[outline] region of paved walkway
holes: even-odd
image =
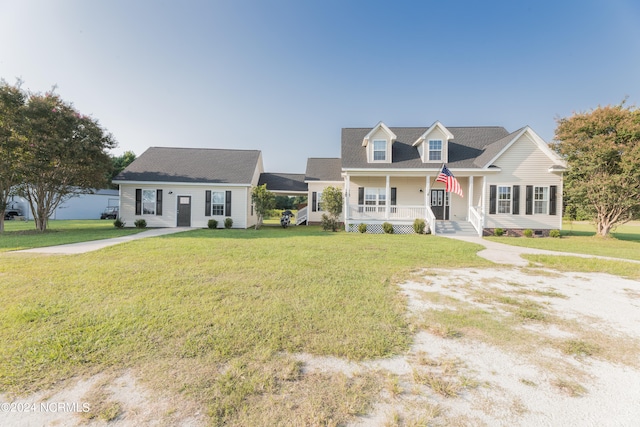
[[[509,245],[491,241],[475,236],[459,236],[442,234],[440,236],[482,245],[487,249],[479,251],[477,255],[495,263],[522,266],[526,266],[530,263],[519,255],[526,254],[535,254],[559,256],[570,256],[586,258],[594,258],[639,263],[640,261],[594,255],[563,252],[523,247]]]
[[[7,254],[14,253],[31,253],[54,254],[77,254],[89,252],[101,249],[110,246],[126,242],[149,237],[153,237],[182,232],[194,229],[194,228],[181,227],[179,228],[164,228],[152,229],[135,234],[107,239],[83,242],[55,246],[34,248],[30,249],[7,252]]]

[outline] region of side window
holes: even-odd
[[[511,186],[498,186],[498,214],[503,213],[507,214],[511,213]]]
[[[220,216],[224,215],[225,197],[225,192],[212,192],[212,215],[220,215]]]
[[[156,215],[156,190],[152,189],[142,189],[142,215]]]
[[[548,200],[549,202],[548,193],[548,187],[534,187],[534,214],[548,214]]]

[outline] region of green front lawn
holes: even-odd
[[[488,240],[511,245],[566,252],[603,256],[626,259],[640,260],[640,224],[636,222],[618,227],[611,237],[606,239],[595,237],[595,227],[591,224],[582,222],[568,223],[563,223],[562,238],[537,238],[494,236],[484,237]]]
[[[404,301],[394,284],[422,267],[483,267],[491,264],[475,255],[480,246],[443,238],[420,235],[381,235],[321,232],[318,227],[266,228],[259,230],[197,230],[166,236],[139,240],[80,255],[63,256],[22,254],[0,254],[0,299],[3,305],[0,321],[0,391],[25,393],[49,386],[67,378],[115,369],[131,368],[147,377],[147,385],[189,397],[208,411],[213,423],[231,421],[250,410],[249,400],[265,393],[284,393],[284,387],[307,387],[305,380],[325,381],[324,377],[300,377],[288,354],[301,353],[363,359],[387,356],[406,351],[411,341]],[[337,380],[345,395],[365,384],[332,378],[326,386]]]
[[[118,229],[113,226],[113,220],[49,220],[48,229],[43,233],[35,229],[34,221],[13,221],[5,221],[5,232],[0,234],[0,252],[57,245],[118,237],[137,233],[144,230],[134,228]]]

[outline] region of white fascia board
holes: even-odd
[[[485,169],[488,169],[488,167],[496,162],[514,143],[524,135],[528,134],[541,151],[544,153],[553,161],[558,165],[566,167],[566,162],[560,158],[557,154],[550,149],[547,143],[528,126],[526,126],[495,156],[486,164]]]
[[[341,183],[344,181],[342,180],[333,180],[329,181],[325,180],[308,180],[310,181],[305,180],[304,182],[308,184],[316,184],[314,183],[322,184]]]
[[[430,173],[439,173],[441,169],[441,166],[437,168],[395,169],[359,169],[355,168],[351,169],[345,169],[345,174],[351,176],[383,176],[391,174],[395,174],[399,176],[423,176]],[[450,168],[456,177],[477,176],[485,175],[487,173],[497,173],[501,171],[501,169],[496,167],[483,169],[473,168]]]
[[[367,146],[368,143],[373,134],[380,128],[381,128],[390,136],[392,144],[397,138],[397,137],[381,120],[377,125],[373,127],[371,131],[363,138],[363,141],[362,146]]]
[[[453,134],[443,125],[438,121],[437,121],[415,141],[412,145],[416,146],[425,141],[430,133],[435,129],[438,128],[444,133],[448,140],[454,139]]]
[[[231,183],[221,183],[183,182],[174,182],[152,181],[129,181],[121,180],[115,181],[115,180],[111,183],[122,185],[124,184],[129,185],[159,185],[166,186],[170,185],[193,186],[203,186],[238,187],[250,187],[253,185],[250,183],[245,184]]]

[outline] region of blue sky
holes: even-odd
[[[548,142],[554,137],[555,119],[602,105],[615,104],[628,96],[628,104],[640,104],[640,2],[635,0],[531,1],[286,1],[282,0],[172,1],[0,0],[0,77],[12,84],[18,76],[29,91],[42,92],[57,84],[57,92],[81,111],[98,119],[120,142],[114,155],[130,149],[139,155],[149,146],[261,149],[267,172],[304,172],[307,157],[339,157],[341,127],[371,127],[382,120],[389,126],[428,126],[438,119],[446,126],[503,126],[510,132],[528,124]]]

